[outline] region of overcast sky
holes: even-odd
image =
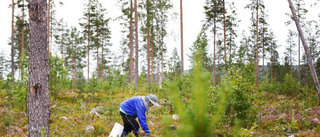
[[[184,57],[185,69],[189,69],[190,64],[188,56],[190,53],[188,48],[192,45],[200,31],[205,16],[203,7],[205,3],[205,0],[183,0],[184,38]],[[287,34],[288,27],[285,26],[284,22],[290,20],[284,13],[290,13],[290,11],[287,0],[264,0],[267,12],[269,16],[268,22],[275,35],[279,45],[285,46],[288,32]],[[68,24],[68,26],[79,26],[79,19],[83,16],[84,0],[61,0],[65,4],[61,7],[57,7],[57,19],[63,18]],[[10,45],[8,45],[9,39],[11,35],[11,9],[8,7],[12,0],[1,0],[0,9],[0,17],[2,20],[0,23],[0,51],[5,49],[7,55],[10,56]],[[249,4],[251,0],[226,0],[226,2],[235,2],[237,10],[237,18],[241,21],[237,30],[238,37],[237,42],[241,39],[242,29],[247,31],[250,25],[250,18],[251,14],[249,9],[244,9],[245,5]],[[168,30],[169,35],[165,39],[166,45],[168,49],[166,56],[170,58],[173,47],[177,47],[180,56],[180,19],[178,18],[168,23]],[[111,21],[109,25],[111,27],[112,37],[111,35],[113,47],[112,51],[118,54],[120,42],[122,35],[120,31],[122,28],[117,21]],[[99,0],[106,8],[108,13],[106,16],[114,19],[122,14],[116,0]],[[308,18],[316,19],[319,21],[318,13],[319,15],[319,7],[309,9]],[[180,0],[172,0],[174,5],[174,11],[179,14],[180,13],[179,8]],[[317,0],[306,0],[306,8],[310,8],[308,6]],[[283,50],[279,48],[280,57],[283,57]],[[212,54],[213,50],[212,45],[208,53]],[[209,44],[213,45],[212,42]]]

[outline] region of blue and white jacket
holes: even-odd
[[[136,117],[138,117],[138,118],[140,125],[145,132],[146,133],[150,133],[146,120],[146,116],[145,114],[147,110],[142,99],[137,96],[135,96],[120,103],[120,111],[125,112],[125,114]]]

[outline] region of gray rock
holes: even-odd
[[[86,133],[90,133],[94,132],[95,128],[91,125],[88,125],[85,130]]]
[[[177,128],[177,126],[173,125],[169,125],[169,128],[173,130],[176,130]]]
[[[176,121],[177,120],[179,120],[179,115],[177,114],[173,114],[172,119]]]

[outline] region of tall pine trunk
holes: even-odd
[[[258,54],[259,56],[258,51],[259,53],[258,48],[258,34],[259,36],[258,31],[258,19],[259,21],[258,14],[259,16],[258,12],[259,4],[257,0],[256,15],[256,47],[255,51],[256,55],[255,54],[256,58],[255,65],[256,81],[256,86],[260,85],[259,84],[259,63],[258,65],[259,61],[259,57]]]
[[[224,58],[226,64],[226,21],[225,16],[226,12],[225,7],[225,0],[223,0],[223,21],[224,27],[223,25],[224,29]]]
[[[100,73],[99,60],[99,45],[100,47],[99,42],[98,42],[96,43],[97,51],[97,77],[98,81],[100,78]],[[99,41],[99,36],[98,25],[96,30],[97,36],[97,40]]]
[[[305,40],[303,32],[301,28],[300,29],[300,24],[295,13],[295,10],[291,1],[292,0],[288,0],[291,11],[293,15],[294,20],[298,31],[301,38],[304,49],[307,56],[307,61],[309,65],[314,81],[318,94],[318,100],[320,100],[320,87],[319,82],[316,71],[315,70],[314,64],[311,56],[310,53],[309,49]]]
[[[164,63],[163,62],[164,58],[162,57],[164,57],[163,53],[164,55],[163,51],[164,53],[163,49],[164,51],[163,47],[163,41],[162,43],[161,47],[162,46],[161,54],[162,52],[161,57],[161,75],[160,84],[161,86],[161,82],[162,82],[164,77],[163,76],[163,67]],[[163,40],[163,39],[162,37],[162,42]]]
[[[73,87],[72,85],[73,89],[75,89],[76,81],[76,58],[73,54],[72,59],[72,63],[73,67],[72,72],[72,83]]]
[[[132,82],[133,80],[133,73],[134,69],[133,58],[133,4],[132,0],[131,0],[130,13],[131,13],[130,20],[130,61],[129,76],[129,81]]]
[[[90,71],[89,67],[90,69],[89,65],[90,66],[89,60],[90,62],[89,57],[90,59],[90,35],[91,37],[90,32],[90,9],[87,11],[89,11],[88,18],[88,36],[87,40],[88,42],[87,51],[88,61],[87,59],[88,63],[87,78],[87,83],[91,82],[90,81],[89,74],[89,69]]]
[[[138,21],[137,6],[137,0],[135,0],[134,6],[135,10],[135,38],[136,48],[135,52],[136,56],[135,63],[135,85],[137,89],[138,87],[138,75],[139,77],[138,71],[139,67],[138,69],[138,57],[139,59],[138,50],[139,49],[138,42]]]
[[[214,40],[213,55],[213,84],[215,85],[216,80],[216,76],[215,72],[216,70],[216,65],[215,60],[216,62],[216,56],[215,51],[216,53],[215,48],[216,50],[215,46],[216,48],[216,18],[214,15]]]
[[[22,63],[24,56],[24,41],[25,43],[24,36],[24,24],[25,26],[24,18],[25,14],[24,16],[25,12],[24,14],[24,4],[25,6],[24,1],[25,0],[21,1],[23,2],[22,5],[22,23],[21,38],[21,50],[20,63],[19,68],[20,66],[20,80],[22,79],[22,75],[24,70],[23,69],[23,61]]]
[[[51,0],[48,0],[48,18],[47,16],[48,22],[48,41],[47,39],[48,45],[48,52],[50,55],[50,8]]]
[[[47,0],[30,0],[29,5],[29,18],[30,26],[29,24],[30,31],[29,38],[30,36],[29,47],[29,66],[28,97],[27,109],[28,119],[28,136],[35,137],[45,136],[49,137],[49,121],[50,117],[49,106],[49,86],[48,88],[49,80],[49,71],[48,52],[47,47],[48,49],[47,37],[48,39],[47,26],[48,25],[47,18]]]
[[[181,31],[181,73],[185,72],[184,71],[184,64],[183,49],[183,11],[182,0],[180,0],[180,25],[181,29],[180,27]]]
[[[22,6],[23,4],[22,9],[22,21],[23,25],[22,23],[22,28],[21,33],[22,31],[21,36],[21,58],[23,58],[24,54],[24,24],[25,26],[24,21],[24,0],[23,1],[23,2]]]
[[[300,69],[301,71],[300,64],[300,36],[298,33],[298,79],[300,83],[301,81],[301,74]],[[297,17],[298,18],[298,22],[299,22],[299,18]]]
[[[151,79],[150,77],[151,81],[152,84],[154,80],[153,75],[154,77],[153,73],[154,75],[153,71],[154,72],[153,70],[154,66],[153,60],[154,62],[154,46],[153,39],[153,35],[151,35]],[[151,29],[151,32],[153,32],[153,26]]]
[[[149,85],[150,83],[150,33],[149,35],[150,31],[149,33],[150,24],[149,13],[150,15],[149,10],[149,0],[147,0],[147,26],[146,24],[147,28],[147,81]]]
[[[12,25],[11,23],[12,27],[11,42],[11,72],[13,78],[14,76],[14,72],[15,74],[14,70],[15,72],[14,65],[14,54],[15,56],[14,49],[14,0],[12,0]]]
[[[262,32],[263,32],[262,39],[263,55],[262,59],[263,59],[262,63],[263,71],[263,77],[265,74],[265,69],[264,65],[265,59],[265,52],[264,39],[264,25],[263,23]]]

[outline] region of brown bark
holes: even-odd
[[[153,39],[151,35],[151,82],[152,84],[154,79],[153,76],[153,70],[154,66],[152,65],[154,65],[153,60],[154,62],[154,50]],[[153,29],[152,27],[152,31],[153,33]]]
[[[263,61],[263,65],[262,63],[263,69],[263,77],[265,74],[265,69],[264,64],[265,56],[265,52],[264,39],[264,32],[263,32],[262,39],[263,53],[263,58],[262,56]],[[264,23],[262,29],[262,32],[264,28]]]
[[[49,121],[50,117],[49,106],[49,90],[48,86],[49,82],[49,71],[48,52],[47,47],[48,49],[47,37],[48,39],[47,26],[48,25],[47,18],[47,0],[30,0],[28,7],[29,9],[29,25],[30,31],[29,38],[30,36],[29,47],[29,66],[28,97],[27,109],[28,119],[28,136],[35,137],[39,137],[43,135],[49,137]]]
[[[129,81],[132,82],[133,80],[133,72],[134,68],[133,61],[133,18],[132,20],[133,16],[133,6],[132,2],[133,4],[132,0],[131,0],[130,13],[131,13],[130,20],[130,61],[129,76]]]
[[[318,100],[320,100],[320,87],[316,71],[315,70],[312,58],[310,54],[310,52],[306,42],[304,36],[303,32],[300,26],[300,24],[295,13],[295,10],[291,1],[292,0],[288,0],[291,11],[293,15],[294,20],[298,31],[299,33],[299,37],[300,35],[301,39],[305,52],[307,56],[307,61],[309,65],[314,81],[318,94]]]
[[[73,66],[72,71],[72,81],[73,89],[75,87],[76,83],[76,58],[73,54],[72,56],[72,62]]]
[[[14,54],[15,56],[14,49],[14,0],[12,0],[12,25],[11,23],[12,27],[11,42],[11,72],[13,78],[14,76],[14,72],[15,74],[14,70],[15,72],[14,65]]]
[[[224,59],[226,63],[226,21],[225,16],[226,12],[225,7],[225,0],[223,0],[223,16],[224,30]]]
[[[64,45],[63,44],[65,43],[61,42],[61,50],[62,60],[64,63],[64,51],[63,53],[64,49]],[[62,41],[64,41],[63,32],[61,35]]]
[[[258,34],[259,36],[258,31],[258,19],[259,21],[258,15],[258,11],[259,7],[258,3],[259,4],[257,0],[256,15],[256,50],[255,48],[256,52],[255,50],[256,56],[255,54],[256,58],[255,65],[256,81],[256,86],[260,85],[259,84],[259,66],[258,68],[259,64],[259,60],[258,51],[259,53],[258,48]]]
[[[139,47],[138,44],[138,21],[137,6],[137,0],[135,0],[134,6],[135,8],[135,38],[136,48],[135,52],[136,56],[135,60],[136,58],[135,63],[135,85],[137,89],[138,87],[138,75],[139,77],[138,71],[139,67],[138,66],[138,61],[139,57],[138,52]]]
[[[149,0],[147,0],[147,81],[149,85],[150,83],[150,45],[149,47],[150,43],[150,37],[149,30],[150,26],[149,15]]]
[[[99,46],[97,43],[97,79],[100,79],[100,74],[99,61]]]
[[[301,75],[300,68],[301,70],[300,65],[300,37],[298,34],[298,79],[300,83],[301,79]],[[299,22],[299,17],[298,20]]]
[[[50,55],[50,8],[51,0],[48,0],[48,18],[47,16],[48,22],[48,41],[47,39],[48,43],[48,52]]]
[[[23,4],[22,9],[22,23],[23,21],[22,28],[21,32],[22,30],[21,35],[21,60],[24,56],[24,0],[23,1],[23,2],[22,6]]]
[[[164,61],[163,57],[164,55],[163,54],[164,50],[163,52],[164,48],[163,50],[163,43],[162,46],[161,54],[162,52],[161,59],[161,76],[160,85],[164,77],[163,76],[163,59]]]
[[[270,63],[271,64],[270,67],[271,76],[271,80],[274,81],[274,77],[273,66],[273,62],[272,57]],[[271,46],[271,57],[273,55],[273,50]]]
[[[216,65],[215,60],[216,62],[216,56],[215,51],[216,53],[215,49],[216,43],[216,19],[214,16],[214,40],[213,55],[214,55],[213,60],[213,83],[215,86],[216,78],[215,73],[216,69]]]
[[[99,60],[99,44],[97,41],[96,45],[97,49],[97,78],[99,81],[100,77],[100,73]],[[96,31],[97,35],[97,39],[99,39],[99,36],[98,27]]]
[[[22,5],[23,5],[22,8],[22,23],[21,38],[21,49],[20,62],[19,60],[20,66],[19,64],[20,72],[20,80],[22,77],[23,71],[22,62],[23,64],[22,60],[24,57],[24,41],[25,43],[24,36],[24,24],[25,26],[24,21],[24,15],[25,17],[24,13],[25,15],[24,10],[24,0],[21,2],[23,2]]]
[[[181,34],[181,73],[185,72],[184,71],[184,64],[183,49],[183,13],[182,0],[180,0],[180,20]]]
[[[90,9],[88,9],[89,13],[88,18],[88,39],[87,37],[88,43],[88,47],[86,48],[88,48],[87,52],[88,58],[88,63],[87,78],[87,82],[88,84],[90,82],[89,73],[90,68],[89,70],[90,66],[89,68],[90,64],[89,66],[90,62],[89,64],[90,59],[89,61],[90,55],[90,35],[91,37],[90,32]]]
[[[102,45],[102,50],[101,54],[102,58],[101,60],[101,64],[105,64],[104,61],[104,48]],[[100,76],[102,77],[103,81],[105,81],[104,68],[105,67],[101,67],[101,71]]]

